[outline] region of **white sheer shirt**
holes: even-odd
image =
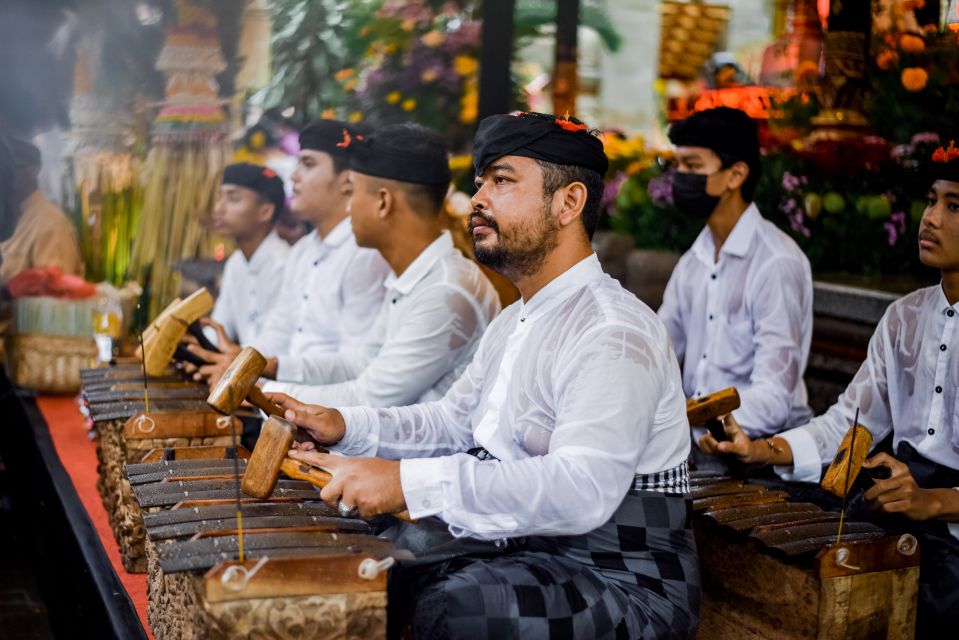
[[[438,515],[455,535],[491,539],[539,534],[557,535],[586,533],[607,521],[619,506],[636,475],[670,470],[684,463],[691,447],[679,369],[665,330],[655,313],[603,272],[594,253],[553,280],[526,302],[518,301],[501,312],[484,335],[471,364],[441,400],[407,407],[342,409],[347,433],[334,449],[346,454],[400,459],[401,484],[409,511],[414,518]],[[480,460],[464,451],[482,445],[499,460]]]
[[[304,359],[304,384],[270,382],[264,388],[268,391],[281,391],[304,402],[338,407],[360,405],[378,407],[399,406],[440,399],[470,363],[483,332],[500,310],[499,296],[479,267],[454,247],[451,235],[446,230],[398,276],[391,272],[384,284],[386,291],[376,322],[362,344],[346,347],[336,354],[321,355]]]
[[[918,290],[894,302],[886,311],[870,341],[866,359],[838,401],[824,414],[813,419],[807,424],[780,434],[789,444],[794,458],[792,467],[774,467],[785,480],[819,482],[823,465],[829,464],[859,410],[859,423],[873,432],[873,443],[878,443],[892,431],[894,448],[905,441],[926,459],[959,470],[959,321],[959,304],[949,304],[940,285]],[[950,523],[949,528],[954,536],[959,537],[959,523]]]
[[[265,356],[278,358],[277,379],[295,381],[302,380],[304,359],[312,354],[337,352],[343,344],[362,340],[370,329],[382,302],[382,285],[390,269],[377,250],[359,248],[355,241],[350,219],[346,218],[323,238],[315,230],[299,240],[293,248],[287,262],[278,300],[268,314],[261,332],[250,345]]]
[[[211,317],[223,326],[228,336],[238,344],[249,344],[255,341],[263,325],[267,313],[277,303],[286,262],[291,250],[291,246],[274,232],[266,236],[248,260],[238,248],[225,263],[218,296]],[[208,328],[206,332],[212,343],[217,341],[216,333]]]
[[[678,263],[668,283],[659,313],[668,331],[679,361],[683,362],[683,383],[686,396],[697,397],[732,386],[738,388],[743,404],[735,414],[744,431],[752,437],[774,433],[805,422],[811,417],[803,375],[808,360],[812,329],[812,279],[809,261],[793,240],[762,216],[755,204],[750,204],[720,249],[717,262],[712,232],[706,226]]]

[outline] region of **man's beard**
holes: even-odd
[[[536,273],[541,268],[546,257],[558,244],[558,229],[551,217],[551,202],[547,199],[540,217],[532,221],[520,223],[504,232],[492,217],[482,211],[474,210],[470,217],[469,228],[473,240],[474,254],[477,261],[495,271],[511,279]],[[485,246],[477,244],[476,237],[472,235],[473,229],[477,226],[486,226],[496,233],[495,245]]]

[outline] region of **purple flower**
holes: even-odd
[[[647,185],[647,194],[655,203],[673,205],[673,189],[671,173],[666,173],[661,176],[650,179]]]
[[[883,224],[887,232],[887,240],[889,246],[894,246],[898,239],[898,235],[897,229],[895,224],[887,221]]]
[[[935,132],[927,131],[929,132],[921,132],[913,135],[909,143],[914,146],[921,144],[940,144],[940,136]]]
[[[622,186],[628,177],[626,173],[621,171],[610,180],[605,183],[603,193],[600,204],[601,208],[608,208],[611,214],[615,214],[615,207],[612,206],[621,189]]]
[[[803,182],[802,179],[794,175],[788,171],[784,171],[782,178],[782,187],[788,191],[793,191],[799,189]]]
[[[901,211],[897,211],[890,215],[890,220],[897,228],[899,233],[902,234],[906,232],[907,228],[907,220],[905,212]]]

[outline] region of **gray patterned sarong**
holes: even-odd
[[[502,549],[486,542],[452,540],[421,556],[419,561],[398,566],[390,576],[390,624],[394,637],[407,627],[415,638],[520,638],[524,640],[574,638],[693,638],[699,617],[700,586],[696,548],[689,520],[689,502],[681,495],[632,488],[610,521],[587,534],[575,536],[538,536],[511,542]],[[446,526],[436,521],[436,531]]]

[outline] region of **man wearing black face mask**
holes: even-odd
[[[760,171],[758,134],[755,123],[743,112],[723,107],[700,112],[672,126],[668,135],[676,147],[678,165],[673,184],[673,202],[684,214],[706,220],[706,226],[680,261],[668,282],[659,314],[667,328],[682,366],[685,395],[695,398],[734,385],[743,399],[736,418],[750,437],[773,434],[808,421],[807,395],[802,376],[808,359],[812,322],[812,282],[809,261],[793,240],[762,216],[752,199]]]

